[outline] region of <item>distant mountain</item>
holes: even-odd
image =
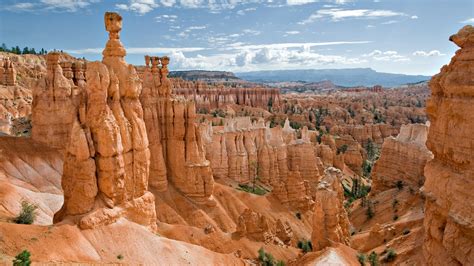
[[[239,78],[234,75],[235,74],[231,72],[219,71],[213,71],[195,70],[192,70],[188,71],[171,71],[169,75],[169,77],[181,78],[185,80],[194,80],[192,81],[199,80],[228,80],[226,81],[233,80],[238,80]]]
[[[351,69],[318,69],[296,70],[281,70],[265,71],[243,72],[234,74],[239,78],[254,82],[270,83],[275,82],[285,82],[294,81],[313,82],[330,81],[339,86],[351,87],[358,86],[368,86],[381,85],[385,87],[391,87],[398,86],[410,83],[415,83],[425,81],[430,79],[430,76],[397,74],[378,72],[369,68],[353,68]]]

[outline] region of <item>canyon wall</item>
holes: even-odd
[[[205,144],[206,156],[210,161],[216,178],[232,180],[241,184],[248,184],[257,181],[272,187],[272,192],[283,204],[299,209],[308,210],[312,203],[311,197],[310,184],[317,184],[320,178],[323,167],[321,162],[315,153],[314,147],[306,133],[302,133],[302,138],[296,139],[296,132],[286,122],[285,127],[270,128],[261,120],[252,123],[249,117],[240,117],[242,118],[227,119],[223,127],[213,127],[208,124],[202,125],[201,130]]]
[[[197,110],[208,110],[222,108],[229,104],[236,104],[267,109],[274,106],[276,107],[280,105],[280,93],[279,89],[271,88],[240,88],[224,87],[223,85],[215,84],[208,84],[201,81],[186,81],[175,77],[172,81],[173,92],[179,95],[183,95],[185,98],[195,100]]]
[[[472,191],[474,187],[474,88],[474,60],[474,27],[467,25],[456,34],[450,37],[450,40],[460,47],[449,64],[442,67],[441,72],[433,77],[430,82],[431,96],[427,105],[427,112],[431,123],[427,141],[427,145],[434,155],[434,159],[427,163],[425,170],[426,181],[424,187],[424,192],[426,196],[424,225],[425,235],[423,250],[426,263],[432,265],[474,265],[474,195]]]
[[[376,193],[395,187],[399,181],[411,188],[417,190],[424,184],[424,169],[426,162],[432,159],[432,154],[427,148],[425,144],[428,132],[428,126],[423,124],[410,124],[401,126],[400,132],[396,138],[392,137],[386,138],[383,144],[380,157],[375,164],[371,174],[372,182],[371,192]]]
[[[106,29],[109,33],[109,39],[103,53],[103,62],[88,62],[86,72],[87,84],[75,94],[71,93],[72,83],[56,64],[57,53],[51,53],[48,58],[53,57],[52,63],[54,67],[48,68],[48,76],[53,76],[58,82],[58,88],[63,88],[65,102],[78,104],[69,107],[73,113],[69,141],[66,147],[66,155],[62,180],[62,187],[64,191],[64,204],[60,211],[55,214],[54,221],[58,222],[71,219],[83,229],[89,229],[112,223],[121,217],[126,217],[133,221],[149,227],[154,230],[156,226],[156,219],[154,197],[148,190],[150,155],[142,108],[139,98],[141,91],[141,82],[133,66],[126,63],[124,57],[126,53],[119,39],[122,18],[116,13],[107,12],[104,18]]]
[[[166,191],[168,180],[180,191],[190,198],[199,203],[205,203],[214,204],[212,198],[214,182],[210,162],[206,159],[202,140],[195,124],[196,110],[194,102],[173,94],[171,88],[171,83],[167,76],[169,72],[167,66],[169,62],[169,57],[147,57],[143,77],[143,85],[144,89],[141,99],[143,105],[146,125],[151,142],[151,176],[150,185],[160,191]]]

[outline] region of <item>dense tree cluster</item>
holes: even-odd
[[[4,43],[3,42],[0,48],[0,52],[7,52],[17,54],[29,54],[42,55],[47,54],[47,50],[46,50],[43,48],[40,49],[42,50],[37,51],[33,48],[24,47],[22,50],[18,45],[14,47],[8,48],[6,44]]]

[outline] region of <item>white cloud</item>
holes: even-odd
[[[160,15],[155,17],[155,20],[158,22],[170,22],[172,23],[176,21],[178,17],[177,15],[171,15],[163,14],[165,15]]]
[[[460,22],[461,23],[466,24],[470,23],[474,23],[474,18],[470,18],[465,20]]]
[[[248,8],[237,11],[237,14],[240,15],[244,15],[249,12],[254,11],[256,11],[256,8],[252,7],[253,8]]]
[[[260,31],[249,29],[244,29],[242,32],[245,34],[252,35],[257,36],[255,35],[260,35],[261,33]]]
[[[141,15],[145,14],[151,11],[155,8],[159,6],[158,5],[155,1],[156,0],[130,0],[129,4],[116,4],[116,8],[123,10],[136,12],[137,13]]]
[[[390,50],[389,51],[373,50],[373,51],[367,54],[363,54],[362,57],[367,58],[369,58],[376,61],[385,61],[398,62],[409,61],[411,60],[407,56],[401,55],[396,51]]]
[[[318,2],[318,0],[288,0],[285,2],[289,5],[301,5],[311,3]]]
[[[370,25],[370,24],[365,27],[367,28],[375,28],[375,26],[374,25]]]
[[[176,4],[176,0],[161,0],[160,2],[163,6],[167,7],[171,7]]]
[[[439,50],[432,50],[427,52],[425,51],[415,51],[413,54],[413,56],[431,57],[436,56],[443,56],[446,54],[442,54]]]
[[[165,53],[178,52],[176,51],[183,52],[193,52],[205,50],[208,48],[198,47],[183,47],[179,48],[179,47],[175,48],[157,47],[135,47],[130,48],[126,48],[127,54],[140,54]],[[85,48],[87,49],[69,50],[65,50],[65,52],[73,54],[101,54],[104,48]]]
[[[268,44],[246,45],[239,43],[229,44],[227,48],[222,48],[225,50],[257,50],[266,48],[275,49],[299,48],[305,47],[324,46],[338,45],[351,44],[366,44],[371,42],[369,41],[340,41],[336,42],[328,42],[306,43],[280,43]]]
[[[351,58],[335,55],[323,55],[307,49],[296,49],[276,48],[273,47],[269,48],[263,48],[255,51],[247,50],[242,51],[236,54],[232,53],[217,54],[208,56],[198,55],[190,58],[181,52],[175,52],[170,55],[173,66],[178,69],[220,69],[244,71],[262,69],[285,69],[306,67],[317,67],[339,65],[351,65],[364,63],[368,60],[357,58]]]
[[[394,20],[390,20],[388,21],[380,23],[383,25],[388,25],[397,23],[400,21]]]
[[[75,12],[80,9],[85,8],[94,3],[100,2],[98,0],[41,0],[37,3],[27,2],[22,2],[6,7],[6,10],[15,11],[24,11],[45,10],[63,11],[70,12]]]
[[[413,19],[418,19],[419,17],[415,15],[414,15],[409,18]]]
[[[285,33],[288,35],[295,35],[300,34],[300,31],[286,31]]]
[[[88,6],[92,3],[94,3],[99,2],[96,0],[41,0],[40,2],[45,5],[46,5],[46,9],[52,9],[65,10],[70,12],[74,12],[78,10],[79,9],[84,8]]]
[[[346,9],[332,8],[334,9],[322,9],[317,11],[305,20],[298,23],[303,25],[310,23],[320,19],[329,19],[333,21],[340,21],[346,19],[361,19],[359,18],[371,19],[387,17],[406,16],[405,13],[388,10],[378,10],[358,9],[354,9],[350,10]]]
[[[6,9],[12,11],[31,11],[36,7],[36,3],[24,2],[22,3],[18,3],[7,7]]]

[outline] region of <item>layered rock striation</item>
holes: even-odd
[[[279,89],[271,88],[239,88],[225,87],[224,85],[214,84],[208,84],[201,81],[188,81],[174,78],[172,81],[173,92],[179,95],[183,95],[185,98],[195,100],[197,110],[209,110],[223,108],[227,105],[231,104],[244,105],[252,107],[257,107],[266,109],[279,106],[281,101]]]
[[[426,181],[424,187],[424,191],[426,196],[424,225],[425,237],[423,248],[424,256],[427,264],[454,265],[474,265],[474,195],[471,191],[474,187],[474,149],[473,145],[474,121],[474,78],[474,27],[469,25],[464,27],[456,34],[451,36],[450,40],[460,47],[449,64],[442,67],[441,72],[433,77],[430,82],[431,96],[427,105],[427,112],[431,123],[427,141],[427,145],[434,155],[434,159],[427,163],[425,170]]]
[[[210,162],[205,157],[203,142],[195,124],[196,110],[194,102],[172,94],[171,83],[168,77],[169,71],[167,67],[169,61],[168,57],[147,57],[143,77],[143,85],[144,89],[141,99],[143,105],[146,127],[151,140],[151,162],[150,169],[152,177],[149,184],[159,191],[167,191],[168,180],[181,192],[196,202],[213,204],[212,196],[214,183]]]
[[[371,174],[372,180],[372,192],[377,193],[397,186],[397,182],[405,185],[417,191],[423,184],[425,179],[424,174],[424,168],[426,163],[432,159],[432,154],[427,148],[425,144],[428,132],[428,126],[423,124],[408,124],[401,127],[398,137],[390,137],[386,138],[382,147],[381,155],[375,164]]]
[[[69,141],[70,133],[77,111],[78,102],[80,99],[81,87],[79,87],[79,83],[75,84],[72,79],[67,78],[59,62],[60,58],[60,53],[52,52],[46,56],[47,64],[47,74],[39,79],[33,89],[32,116],[32,138],[36,141],[43,143],[55,148],[64,148]]]
[[[249,117],[227,119],[224,127],[213,127],[209,125],[202,125],[201,130],[205,142],[206,156],[210,161],[216,178],[233,180],[241,184],[253,183],[257,181],[272,187],[272,192],[284,204],[294,208],[308,210],[312,204],[310,183],[315,183],[319,181],[322,164],[316,156],[314,148],[305,132],[301,139],[296,139],[294,130],[287,123],[284,128],[278,127],[270,128],[261,120],[252,123]]]
[[[16,84],[16,76],[17,72],[9,58],[6,58],[0,61],[0,85],[11,86],[15,86]]]
[[[62,181],[64,193],[64,205],[54,218],[55,222],[71,219],[83,229],[88,229],[112,223],[121,217],[125,217],[133,221],[147,226],[152,229],[156,228],[156,216],[153,195],[148,190],[150,156],[147,134],[143,117],[143,112],[139,98],[141,90],[141,82],[133,66],[124,61],[125,51],[119,39],[122,18],[116,13],[107,12],[104,17],[106,29],[109,33],[109,40],[103,52],[104,57],[102,62],[92,62],[87,64],[86,78],[87,82],[74,98],[73,118],[68,145],[66,151]],[[72,85],[57,67],[54,78],[61,81],[60,85],[70,84],[69,89]],[[56,69],[52,68],[47,74],[50,75]]]
[[[341,171],[332,167],[330,167],[325,170],[325,174],[321,181],[320,181],[315,194],[315,202],[313,218],[313,229],[311,238],[313,247],[313,251],[318,251],[331,246],[335,246],[339,243],[350,245],[349,220],[343,205],[344,197],[343,189],[341,184],[342,176]]]

